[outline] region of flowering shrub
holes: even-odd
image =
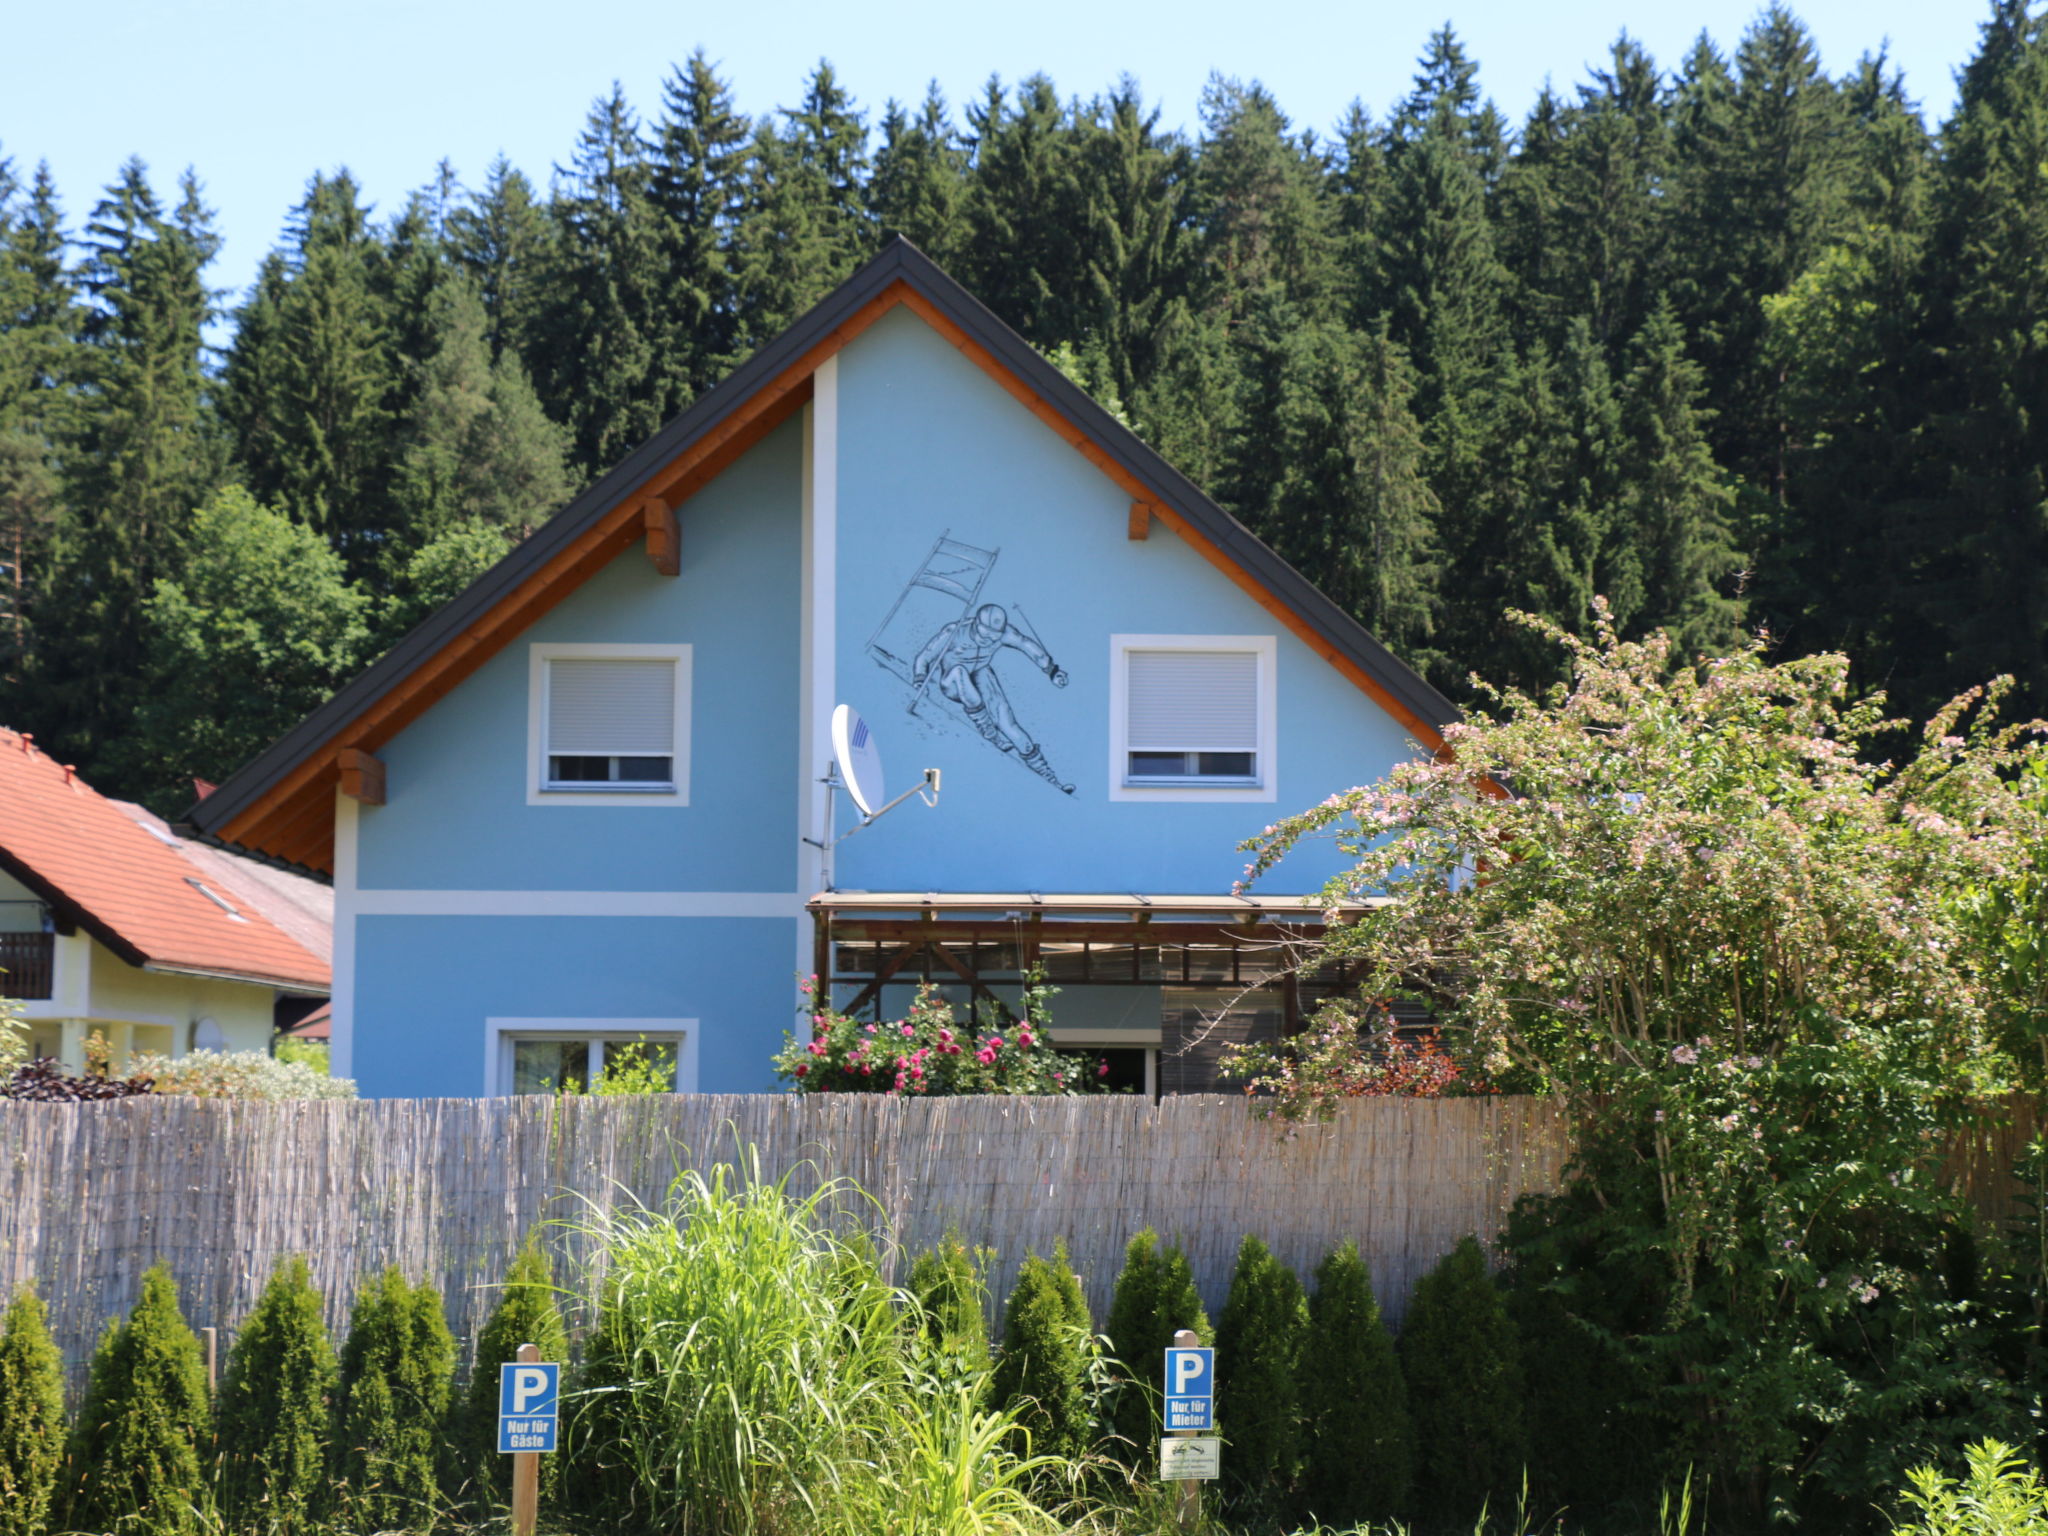
[[[1443,1046],[1439,1029],[1411,1038],[1398,1032],[1388,999],[1358,1002],[1332,998],[1317,1011],[1311,1029],[1293,1040],[1230,1046],[1224,1054],[1224,1074],[1246,1081],[1246,1094],[1259,1096],[1258,1111],[1288,1120],[1327,1119],[1339,1101],[1350,1098],[1394,1096],[1424,1098],[1493,1091],[1482,1078],[1467,1072]]]
[[[921,986],[906,1017],[894,1022],[860,1022],[830,1007],[815,976],[804,985],[812,1006],[812,1035],[806,1042],[788,1034],[784,1048],[774,1059],[775,1070],[794,1092],[862,1092],[931,1096],[968,1094],[1059,1095],[1092,1092],[1109,1070],[1104,1060],[1052,1049],[1045,1035],[1043,1001],[1050,991],[1037,983],[1027,985],[1025,1017],[1009,1023],[964,1024],[931,984]]]
[[[1996,721],[1997,686],[1959,698],[1889,758],[1883,699],[1851,693],[1847,659],[1827,654],[1774,663],[1762,638],[1735,655],[1680,664],[1664,637],[1624,643],[1601,614],[1591,640],[1544,627],[1571,682],[1545,697],[1485,692],[1486,709],[1445,732],[1451,752],[1331,798],[1248,844],[1254,882],[1305,839],[1334,839],[1351,864],[1322,894],[1328,910],[1374,895],[1395,898],[1332,930],[1326,951],[1363,970],[1373,990],[1425,997],[1451,1040],[1504,1086],[1551,1094],[1564,1110],[1573,1153],[1565,1190],[1524,1204],[1509,1238],[1513,1273],[1554,1300],[1568,1354],[1594,1339],[1632,1392],[1627,1411],[1672,1479],[1697,1466],[1750,1522],[1770,1508],[1823,1525],[1848,1520],[1867,1491],[1974,1435],[2022,1433],[2020,1394],[1994,1356],[2003,1346],[1962,1277],[1938,1258],[1961,1242],[1967,1214],[1938,1167],[1946,1137],[1983,1114],[2019,1071],[1997,1047],[2029,1009],[2009,942],[2023,915],[1996,922],[1977,893],[2013,890],[2048,858],[2048,814],[2028,767],[2043,754],[2035,728]],[[1298,1078],[1343,1081],[1359,1047],[1342,1030],[1305,1043]],[[1538,1437],[1572,1421],[1563,1396],[1531,1405]],[[1566,1373],[1532,1370],[1539,1393]],[[1559,1460],[1539,1442],[1531,1466]]]

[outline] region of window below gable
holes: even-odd
[[[686,645],[535,645],[531,648],[529,804],[687,804],[691,648]]]
[[[1190,636],[1126,635],[1112,637],[1111,799],[1273,800],[1276,786],[1276,642],[1273,636]]]

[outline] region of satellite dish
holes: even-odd
[[[863,718],[849,705],[843,703],[835,707],[831,720],[831,735],[834,757],[854,802],[864,818],[873,818],[884,801],[884,778],[879,752],[869,727]]]

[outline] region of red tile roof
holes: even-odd
[[[331,976],[317,900],[284,883],[277,873],[178,838],[150,812],[102,797],[20,734],[0,728],[0,865],[54,908],[60,918],[75,922],[130,963],[160,970],[214,974],[316,992],[328,990]]]

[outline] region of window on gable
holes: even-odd
[[[678,658],[554,656],[546,659],[545,760],[542,788],[554,790],[662,792],[676,789]]]
[[[1125,650],[1126,705],[1124,781],[1133,786],[1195,784],[1254,787],[1263,782],[1264,765],[1261,761],[1261,659],[1257,650],[1133,648]]]

